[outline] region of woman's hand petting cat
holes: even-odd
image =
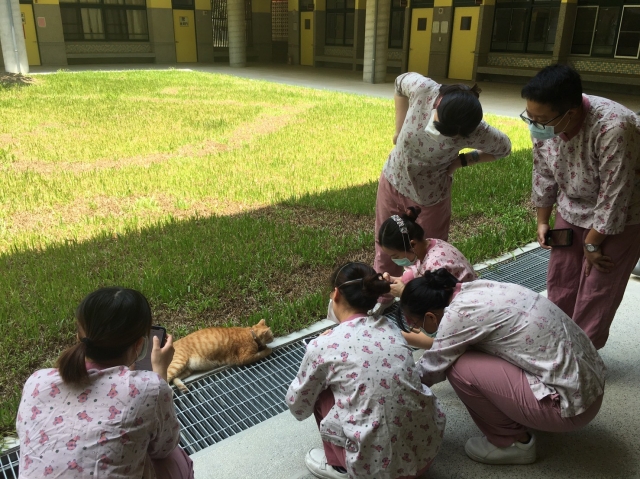
[[[169,365],[170,365],[174,355],[173,339],[171,335],[167,335],[166,342],[163,348],[160,345],[160,339],[154,335],[153,340],[153,345],[151,355],[152,370],[161,376],[166,382],[167,378],[167,372]]]

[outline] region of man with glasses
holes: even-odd
[[[522,96],[526,101],[526,108],[520,117],[528,124],[533,144],[533,179],[532,200],[537,209],[537,240],[543,248],[550,248],[545,243],[554,204],[556,208],[555,229],[573,229],[573,243],[569,246],[556,246],[552,248],[547,281],[548,297],[576,322],[587,334],[598,350],[605,345],[615,313],[622,299],[630,274],[640,257],[640,118],[624,106],[604,98],[583,94],[580,75],[569,66],[557,64],[544,68],[522,89]]]

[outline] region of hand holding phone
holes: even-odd
[[[154,337],[157,337],[161,348],[165,345],[167,338],[166,329],[163,327],[155,325],[151,327],[151,331],[148,340],[149,342],[148,346],[147,353],[144,358],[139,361],[135,363],[136,370],[144,370],[153,371],[151,358],[153,350],[154,342]]]
[[[573,241],[573,230],[569,228],[564,229],[552,229],[548,231],[545,235],[545,239],[544,244],[551,247],[562,247],[571,246]]]

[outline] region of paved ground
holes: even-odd
[[[447,382],[436,385],[433,390],[442,403],[447,415],[447,426],[441,451],[426,479],[518,479],[523,478],[604,479],[625,479],[640,478],[640,359],[638,316],[640,308],[640,278],[631,277],[624,300],[615,320],[611,338],[601,354],[608,368],[605,398],[602,409],[596,419],[581,431],[564,434],[538,433],[538,462],[528,466],[488,466],[476,463],[467,458],[464,452],[464,444],[469,437],[479,434],[468,413]],[[300,423],[286,412],[194,455],[195,470],[197,479],[246,479],[250,478],[273,479],[312,479],[304,464],[304,454],[312,447],[319,447],[321,443],[313,417]]]

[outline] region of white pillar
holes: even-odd
[[[228,24],[229,46],[229,58],[231,67],[246,67],[246,31],[245,8],[245,0],[227,0]]]
[[[390,0],[367,0],[366,7],[365,34],[365,42],[363,72],[363,81],[370,83],[384,83],[386,78],[388,47],[389,24],[390,18]]]
[[[9,73],[14,73],[27,74],[29,70],[26,47],[23,30],[21,13],[20,11],[19,0],[0,0],[0,40],[5,67],[5,70]]]

